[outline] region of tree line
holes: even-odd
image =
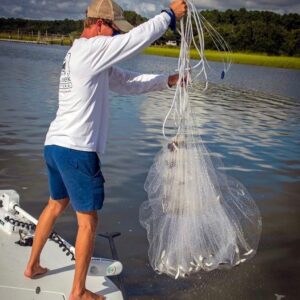
[[[283,54],[293,56],[300,56],[300,15],[295,13],[281,15],[268,11],[247,11],[246,9],[234,10],[229,10],[224,12],[220,12],[216,10],[203,12],[204,17],[215,27],[228,43],[234,51],[242,51],[261,52],[269,54],[274,54],[278,55]]]
[[[300,56],[300,15],[295,13],[281,15],[270,11],[248,11],[244,8],[237,10],[233,10],[229,9],[225,11],[211,10],[205,10],[200,13],[209,21],[224,38],[228,43],[233,51],[256,52],[278,55]],[[79,35],[83,28],[83,24],[82,20],[70,20],[68,19],[51,21],[31,20],[8,18],[0,18],[0,32],[21,30],[24,32],[40,31],[49,33],[47,34]],[[132,11],[125,11],[124,15],[127,20],[135,26],[148,20]],[[180,40],[180,36],[168,30],[165,35],[155,43],[162,44],[169,40]],[[207,35],[206,44],[206,49],[214,49],[213,43]]]

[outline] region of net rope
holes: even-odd
[[[222,169],[222,163],[220,159],[210,154],[202,140],[193,113],[189,97],[189,92],[197,80],[203,82],[201,93],[208,89],[209,74],[219,72],[210,66],[205,56],[205,37],[209,36],[222,57],[222,63],[221,78],[229,70],[231,62],[230,55],[230,48],[221,36],[197,10],[193,0],[187,0],[188,9],[186,18],[180,22],[181,43],[178,64],[179,79],[171,106],[163,123],[162,133],[166,140],[160,152],[156,156],[148,174],[145,184],[145,189],[148,195],[148,200],[142,203],[140,210],[140,223],[146,230],[149,243],[149,261],[154,270],[160,274],[164,273],[174,278],[184,277],[201,270],[210,271],[215,269],[230,268],[239,264],[254,256],[257,250],[261,229],[261,216],[256,204],[247,190],[239,181],[226,174]],[[190,51],[192,44],[199,56],[199,61],[192,64],[190,57]],[[166,137],[166,129],[171,132],[170,137]]]

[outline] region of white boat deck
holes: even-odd
[[[18,233],[14,233],[10,235],[0,230],[0,299],[11,300],[62,300],[68,298],[72,285],[74,273],[74,261],[71,261],[70,256],[67,256],[55,242],[48,240],[42,253],[41,258],[41,265],[49,269],[47,275],[34,279],[27,279],[23,274],[28,259],[31,251],[31,247],[24,247],[14,243],[20,239]],[[98,294],[104,295],[107,300],[123,300],[122,294],[116,286],[106,277],[92,276],[88,276],[86,286],[90,290]]]

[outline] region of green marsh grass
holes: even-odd
[[[52,44],[68,46],[72,45],[72,40],[68,37],[64,36],[64,37],[59,36],[55,37],[51,37],[45,38],[47,37],[43,36],[39,39],[40,38],[36,35],[25,35],[19,34],[21,35],[14,34],[0,33],[0,39],[5,40],[18,41],[39,43]]]
[[[244,64],[256,65],[260,66],[273,67],[295,69],[300,69],[300,57],[278,56],[272,56],[261,54],[242,53],[236,52],[231,54],[232,60],[233,63]],[[171,48],[165,47],[153,46],[148,48],[143,52],[146,54],[173,57],[178,57],[179,53],[179,49],[175,47]],[[38,42],[38,36],[24,35],[9,35],[6,33],[0,33],[0,39],[7,39],[25,41],[31,42],[29,41]],[[47,38],[43,37],[40,41],[48,44],[71,45],[72,41],[69,37],[65,37]],[[218,51],[210,50],[205,51],[206,56],[209,61],[221,61],[222,57]],[[198,59],[198,55],[196,50],[191,49],[191,58]]]
[[[248,64],[261,66],[272,67],[285,68],[296,69],[300,69],[300,57],[278,56],[272,56],[261,54],[242,53],[236,52],[231,54],[232,62],[240,64]],[[145,54],[154,55],[174,57],[178,57],[179,53],[179,49],[174,47],[174,48],[159,47],[155,46],[147,48],[144,52]],[[206,50],[205,53],[208,60],[213,61],[222,61],[222,56],[218,51],[210,50]],[[191,58],[198,59],[199,57],[196,50],[191,49]]]

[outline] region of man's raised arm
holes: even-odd
[[[125,59],[141,51],[152,44],[157,39],[162,36],[172,22],[172,18],[179,20],[179,19],[183,17],[186,11],[186,4],[184,0],[175,0],[170,5],[169,9],[131,30],[127,33],[111,37],[105,37],[101,36],[93,38],[91,47],[92,69],[96,72],[100,72]]]

